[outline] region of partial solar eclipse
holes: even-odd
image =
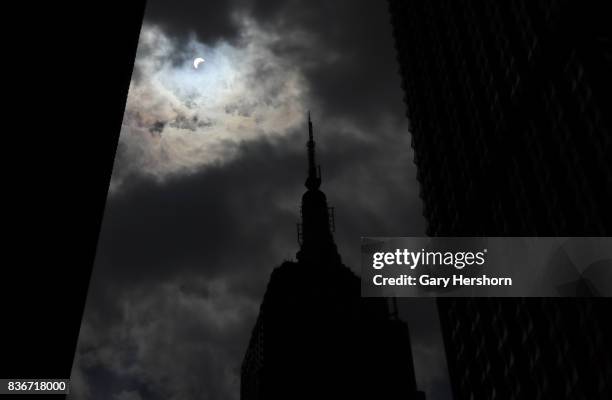
[[[205,61],[203,58],[197,57],[199,58],[194,59],[193,63],[193,67],[196,69],[197,69],[199,65]]]

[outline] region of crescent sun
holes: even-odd
[[[197,57],[193,62],[193,66],[196,70],[198,68],[199,64],[203,63],[205,60],[203,58]]]

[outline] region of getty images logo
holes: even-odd
[[[486,258],[487,248],[477,252],[469,251],[446,252],[438,251],[426,251],[422,249],[419,251],[411,251],[407,249],[397,249],[393,252],[377,252],[373,254],[373,259],[372,268],[379,270],[389,265],[401,265],[406,266],[413,270],[421,265],[430,266],[452,266],[457,269],[462,269],[466,266],[476,265],[481,266],[486,262]]]

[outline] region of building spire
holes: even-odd
[[[328,207],[325,194],[319,189],[321,182],[320,168],[315,161],[315,143],[313,133],[313,127],[309,111],[308,114],[308,123],[309,135],[307,144],[308,164],[308,176],[305,183],[307,190],[302,197],[301,215],[302,221],[298,225],[298,240],[300,244],[300,250],[296,257],[301,261],[309,260],[315,262],[326,260],[332,262],[340,262],[340,257],[337,251],[332,234],[334,226],[333,208]]]
[[[310,116],[310,111],[308,111],[308,117],[309,139],[307,143],[308,167],[308,176],[306,180],[305,185],[309,190],[316,190],[320,187],[321,181],[320,166],[316,166],[315,155],[315,143],[313,133],[313,127]]]
[[[313,132],[312,127],[311,116],[310,111],[308,111],[308,115],[309,133],[309,140],[313,141]]]

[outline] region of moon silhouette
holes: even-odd
[[[193,63],[193,67],[196,69],[198,68],[199,64],[203,63],[205,60],[203,58],[197,57],[199,58],[194,59]]]

